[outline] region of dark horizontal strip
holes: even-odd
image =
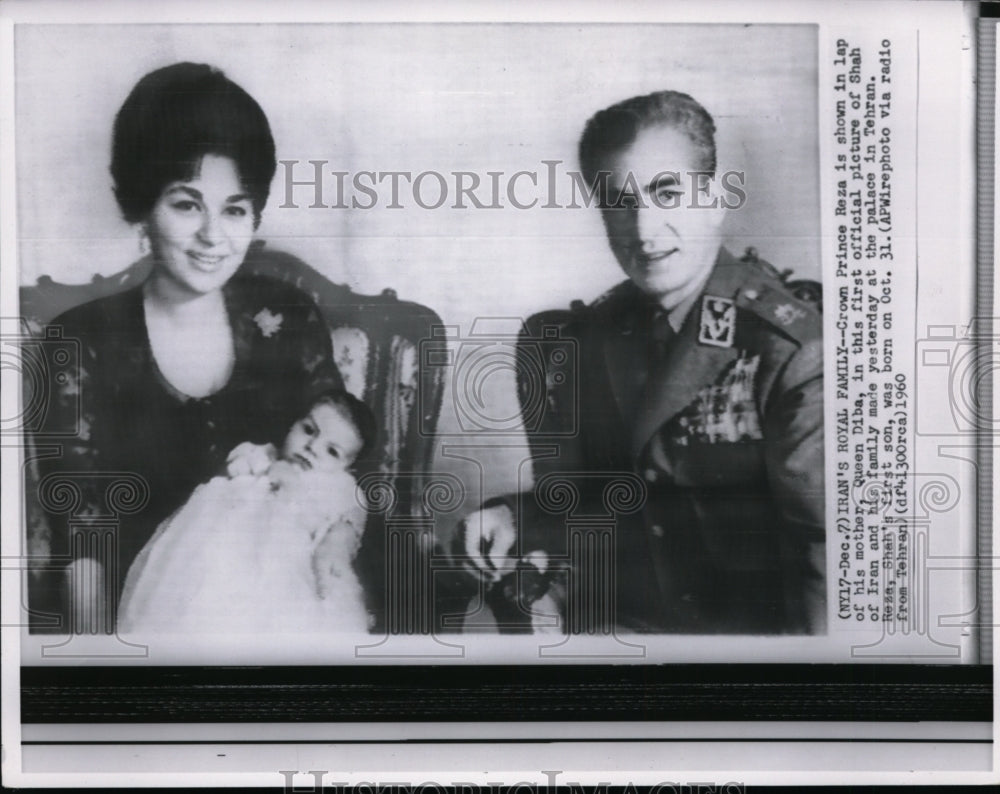
[[[700,744],[723,743],[840,743],[875,744],[881,743],[904,744],[993,744],[992,739],[919,739],[897,738],[755,738],[734,737],[692,738],[639,737],[604,737],[590,738],[569,737],[540,739],[520,738],[502,738],[482,739],[474,738],[434,739],[349,739],[213,740],[71,741],[22,741],[21,746],[116,746],[151,745],[156,746],[239,745],[363,745],[398,744],[403,745],[478,744],[547,744],[570,743],[696,743]]]
[[[992,667],[984,666],[880,665],[690,665],[554,666],[156,667],[22,667],[21,706],[24,723],[95,722],[350,722],[494,721],[779,720],[868,721],[988,721],[992,719]]]

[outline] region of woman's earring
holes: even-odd
[[[149,254],[151,249],[147,226],[143,225],[139,227],[139,249],[141,256],[145,256]]]

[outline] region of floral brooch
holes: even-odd
[[[269,338],[274,335],[280,330],[283,320],[283,315],[272,313],[268,308],[264,308],[253,317],[254,321],[260,329],[265,338]]]

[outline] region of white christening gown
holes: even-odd
[[[127,576],[119,608],[118,631],[137,633],[294,633],[367,632],[370,620],[352,563],[358,549],[366,515],[354,478],[346,472],[328,473],[301,470],[277,460],[263,476],[218,477],[196,488],[186,503],[162,523],[135,560]]]

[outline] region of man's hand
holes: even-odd
[[[250,442],[245,442],[240,444],[232,450],[227,459],[227,472],[230,477],[245,476],[258,476],[265,473],[278,456],[274,444],[257,445]]]
[[[470,514],[460,525],[462,548],[469,563],[478,571],[485,572],[490,580],[496,581],[516,567],[517,560],[510,556],[514,548],[517,537],[517,533],[513,513],[507,505],[496,505]]]

